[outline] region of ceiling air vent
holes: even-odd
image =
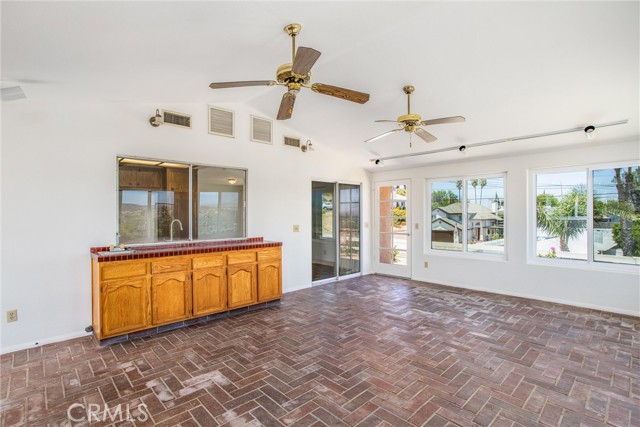
[[[234,112],[229,110],[222,109],[217,107],[209,106],[209,133],[212,134],[234,138]]]
[[[263,143],[272,144],[272,121],[267,119],[251,116],[251,141]]]
[[[191,116],[186,114],[178,113],[170,111],[163,110],[163,123],[165,124],[183,128],[187,128],[191,129]]]
[[[293,147],[298,148],[300,148],[301,144],[301,140],[298,138],[286,136],[284,136],[284,145]]]

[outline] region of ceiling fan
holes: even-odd
[[[288,90],[283,96],[277,116],[277,120],[285,120],[291,118],[296,96],[302,87],[309,88],[315,92],[362,104],[366,103],[369,99],[369,94],[339,87],[320,83],[310,84],[311,75],[310,70],[321,55],[319,51],[305,47],[299,47],[296,52],[295,40],[301,29],[301,24],[292,23],[283,28],[292,39],[292,62],[279,66],[276,73],[276,80],[245,81],[235,82],[219,82],[209,84],[210,88],[214,89],[253,86],[268,86],[279,85],[286,86]]]
[[[385,122],[396,123],[402,127],[389,131],[369,139],[364,142],[371,142],[396,132],[404,130],[405,132],[414,133],[426,142],[429,143],[436,141],[438,139],[433,135],[420,127],[438,124],[464,122],[465,118],[461,116],[457,116],[442,118],[427,120],[423,121],[420,115],[415,114],[411,114],[410,107],[410,97],[415,88],[412,86],[408,85],[403,87],[403,90],[407,96],[408,114],[400,116],[395,120],[377,120],[374,122]],[[411,146],[411,137],[410,139],[410,148]]]

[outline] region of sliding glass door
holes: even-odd
[[[312,181],[312,282],[322,282],[360,273],[360,185],[329,182]]]

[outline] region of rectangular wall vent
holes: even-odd
[[[301,144],[301,140],[298,138],[288,136],[284,136],[284,145],[293,147],[298,148],[300,148]]]
[[[251,141],[257,142],[271,144],[273,143],[272,138],[272,121],[267,119],[251,116]]]
[[[222,109],[217,107],[209,106],[209,133],[212,134],[228,137],[234,137],[234,112],[229,110]]]
[[[191,116],[186,114],[163,110],[163,123],[174,126],[184,128],[191,128]]]

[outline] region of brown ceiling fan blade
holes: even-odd
[[[375,122],[379,122],[392,123],[398,123],[397,120],[375,120]]]
[[[428,125],[442,124],[449,123],[455,123],[464,122],[466,119],[462,116],[455,116],[451,117],[441,118],[429,120],[425,120],[419,123],[423,126]]]
[[[400,129],[395,129],[384,133],[369,139],[364,141],[365,143],[374,141],[384,137],[392,133],[403,130],[403,128],[398,128]]]
[[[415,131],[415,134],[422,138],[425,142],[430,143],[436,141],[437,139],[438,138],[421,128],[417,128]]]
[[[277,120],[285,120],[291,118],[296,96],[294,93],[286,92],[282,98],[277,117]]]
[[[315,92],[323,94],[340,98],[346,100],[362,104],[366,103],[369,99],[370,95],[366,93],[359,92],[348,89],[338,87],[319,83],[311,85],[311,89]]]
[[[298,49],[293,63],[292,70],[293,73],[302,76],[306,76],[322,53],[311,48],[303,47],[299,47]]]
[[[208,86],[213,89],[230,88],[238,87],[261,86],[271,86],[276,85],[276,82],[271,80],[264,80],[260,81],[250,81],[228,82],[224,82],[212,83]]]

